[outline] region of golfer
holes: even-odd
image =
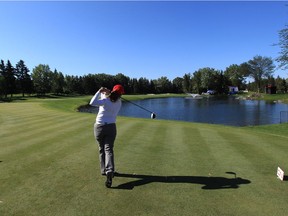
[[[89,104],[92,106],[98,106],[99,109],[94,126],[94,135],[99,145],[99,154],[101,174],[107,176],[107,179],[105,183],[106,187],[111,187],[115,169],[114,164],[114,154],[113,149],[114,145],[114,141],[116,137],[116,118],[120,109],[122,104],[120,98],[123,93],[124,95],[124,89],[122,85],[115,85],[111,91],[105,87],[101,87],[95,94],[91,100]]]

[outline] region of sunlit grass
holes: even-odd
[[[76,112],[77,106],[87,103],[92,96],[70,98],[36,99],[19,102],[0,104],[0,206],[0,215],[98,215],[241,215],[287,215],[288,189],[287,181],[282,182],[276,178],[277,165],[287,171],[288,158],[286,154],[288,150],[288,124],[247,127],[234,127],[173,121],[118,117],[118,133],[115,145],[116,169],[121,175],[114,178],[112,188],[108,189],[104,186],[105,178],[100,175],[98,156],[98,148],[93,136],[93,126],[96,115]],[[127,96],[127,99],[141,99],[145,96]]]

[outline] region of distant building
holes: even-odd
[[[206,93],[210,95],[213,95],[217,92],[214,90],[207,90],[207,92]]]
[[[266,85],[265,88],[265,93],[268,94],[276,94],[277,89],[276,86],[268,85]]]
[[[228,86],[229,90],[229,94],[237,94],[239,91],[238,87],[234,86]]]

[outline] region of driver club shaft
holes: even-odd
[[[122,98],[121,99],[134,105],[148,112],[153,114],[154,112],[151,111],[133,102],[129,100]]]

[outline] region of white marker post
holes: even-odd
[[[284,179],[284,172],[279,166],[277,169],[277,176],[282,182]]]

